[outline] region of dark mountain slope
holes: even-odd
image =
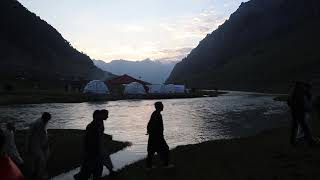
[[[320,41],[319,28],[320,2],[311,0],[302,1],[296,0],[253,0],[246,3],[243,3],[235,13],[231,15],[230,19],[199,43],[198,47],[191,52],[186,59],[176,65],[167,82],[185,83],[192,87],[210,88],[217,87],[227,89],[245,90],[274,91],[284,91],[291,80],[302,79],[311,80],[317,80],[317,72],[312,72],[316,67],[320,67],[320,54],[318,50],[320,48],[319,39]]]
[[[27,79],[45,80],[50,79],[102,79],[106,73],[96,67],[88,56],[79,52],[75,49],[51,26],[34,14],[30,12],[17,1],[15,0],[0,0],[0,47],[1,51],[0,56],[0,74],[3,79],[10,79],[20,77]]]

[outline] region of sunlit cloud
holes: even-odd
[[[119,25],[117,26],[118,30],[127,33],[133,33],[138,38],[134,38],[131,42],[129,40],[119,48],[116,49],[111,47],[107,49],[102,55],[104,60],[119,59],[129,59],[133,60],[150,58],[153,59],[180,60],[188,55],[193,48],[196,47],[200,40],[213,31],[227,19],[227,17],[217,14],[212,9],[202,11],[201,13],[188,16],[180,16],[173,19],[163,19],[161,23],[145,23],[144,26],[137,24],[131,24]],[[138,41],[143,36],[160,36],[161,40],[155,41]],[[167,44],[162,42],[163,41],[169,42]]]

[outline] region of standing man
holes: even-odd
[[[27,154],[28,158],[27,167],[30,168],[29,171],[31,179],[38,180],[43,180],[48,179],[47,167],[47,163],[49,155],[49,146],[47,130],[47,125],[49,121],[51,118],[51,114],[47,112],[44,112],[41,117],[31,124],[29,131],[27,142]]]
[[[292,124],[291,131],[290,142],[292,145],[296,145],[296,138],[299,125],[300,126],[302,130],[304,135],[304,139],[310,144],[308,145],[314,145],[315,141],[313,137],[312,138],[311,130],[306,120],[306,116],[309,111],[310,111],[311,107],[310,103],[311,99],[311,95],[308,88],[304,82],[296,82],[292,91],[288,99],[288,104],[291,110],[292,118]]]
[[[149,135],[147,150],[148,151],[147,160],[147,168],[152,168],[152,162],[154,154],[157,153],[159,154],[164,166],[167,167],[169,164],[169,147],[166,142],[164,138],[163,132],[164,130],[163,122],[162,118],[161,111],[163,111],[164,106],[163,106],[162,102],[157,102],[153,105],[155,106],[155,110],[152,114],[149,122],[147,126],[147,135]]]
[[[103,166],[107,166],[106,167],[109,171],[109,175],[112,176],[114,176],[116,174],[114,170],[113,171],[113,167],[114,167],[112,162],[110,156],[109,152],[105,149],[103,148],[103,138],[102,139],[102,146],[100,146],[104,149],[102,149],[102,158],[101,156]],[[99,111],[101,112],[101,117],[103,121],[102,120],[101,122],[102,122],[100,126],[103,128],[103,132],[101,133],[103,133],[105,128],[104,127],[103,120],[104,121],[108,120],[106,119],[108,119],[108,114],[109,114],[108,110],[103,109],[103,110]],[[100,167],[102,168],[104,167]],[[102,169],[101,170],[102,173]]]

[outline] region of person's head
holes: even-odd
[[[93,119],[95,120],[99,119],[100,114],[100,110],[95,110],[93,113]]]
[[[11,131],[15,131],[16,130],[15,125],[13,122],[8,122],[6,125],[7,130]]]
[[[4,150],[3,150],[5,143],[5,137],[3,132],[0,128],[0,157],[2,157],[3,153]]]
[[[101,110],[100,111],[101,119],[103,120],[107,120],[109,112],[107,111],[109,110],[103,109]]]
[[[51,118],[51,114],[47,112],[43,112],[42,115],[42,117],[41,118],[44,123],[48,123]]]
[[[159,111],[163,111],[164,106],[163,106],[162,102],[159,101],[154,104],[156,110]]]

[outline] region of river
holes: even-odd
[[[179,145],[193,144],[211,140],[235,138],[247,136],[255,134],[263,130],[281,126],[288,123],[287,113],[288,109],[285,103],[274,101],[272,95],[238,92],[230,92],[227,94],[216,97],[181,99],[173,99],[161,100],[164,105],[163,117],[165,130],[164,134],[171,149]],[[2,122],[15,121],[19,128],[25,128],[31,122],[40,116],[41,112],[47,111],[52,114],[52,119],[49,124],[48,128],[68,129],[85,129],[86,125],[92,120],[92,114],[95,109],[109,109],[109,118],[105,123],[105,133],[112,135],[114,140],[125,141],[130,141],[132,145],[124,150],[112,155],[112,159],[116,168],[119,169],[126,165],[145,157],[147,140],[146,131],[146,126],[151,114],[154,109],[153,105],[157,100],[121,100],[121,101],[77,103],[61,103],[39,104],[0,106],[0,118]],[[69,173],[56,177],[55,179],[69,179],[76,170]]]

